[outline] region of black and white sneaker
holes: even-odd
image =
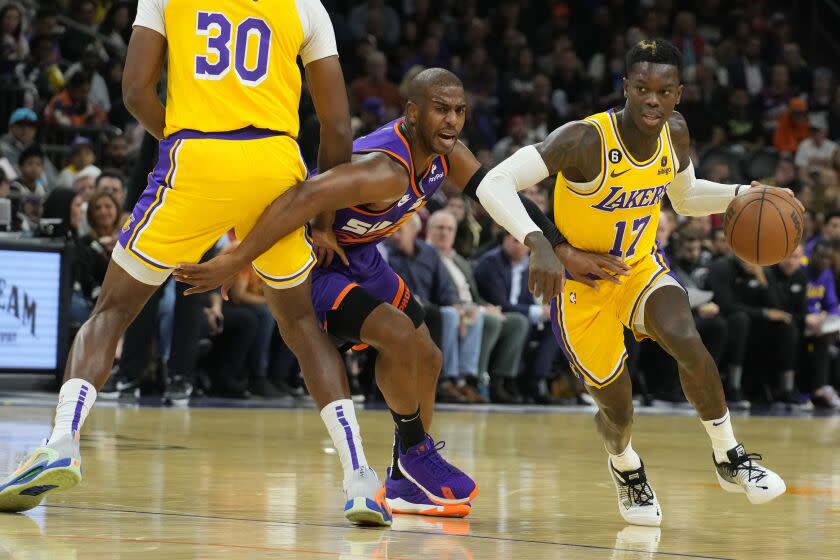
[[[193,385],[182,376],[176,375],[171,378],[163,394],[162,399],[163,403],[167,405],[179,405],[183,406],[188,404],[191,395],[193,391]]]
[[[725,491],[735,493],[745,493],[749,501],[754,504],[760,504],[768,502],[786,492],[786,485],[779,475],[756,462],[762,459],[761,454],[747,454],[741,443],[727,452],[728,462],[718,463],[713,454],[713,461],[716,467],[716,474],[720,485]]]
[[[646,476],[643,463],[639,469],[623,472],[614,468],[610,460],[608,458],[608,467],[617,489],[619,513],[626,522],[637,525],[650,526],[660,526],[662,518],[661,509],[655,493],[649,483]]]

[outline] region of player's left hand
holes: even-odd
[[[312,237],[317,251],[317,259],[320,267],[327,267],[331,265],[336,254],[345,266],[349,266],[349,262],[342,247],[338,243],[332,228],[324,229],[313,227],[311,230]]]
[[[185,291],[185,295],[207,292],[221,286],[223,299],[228,301],[228,293],[240,272],[247,264],[243,266],[232,252],[215,257],[207,262],[199,264],[178,264],[173,272],[174,279],[194,286]]]
[[[787,188],[776,187],[769,185],[764,184],[757,181],[752,181],[750,185],[752,189],[752,187],[762,187],[776,189],[784,192],[790,196],[803,214],[805,213],[805,209],[802,203],[796,198],[794,193],[791,189]]]
[[[551,245],[541,232],[534,232],[527,235],[524,242],[531,250],[529,265],[529,289],[534,296],[546,301],[562,292],[565,276],[565,268],[555,254]]]

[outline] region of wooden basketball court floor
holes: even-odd
[[[311,409],[175,409],[102,406],[98,404],[85,425],[82,443],[84,481],[74,491],[55,495],[25,515],[0,514],[0,558],[67,560],[98,558],[155,559],[235,559],[272,558],[329,559],[601,559],[608,560],[679,559],[785,559],[840,558],[840,416],[810,418],[738,417],[735,434],[787,480],[789,493],[769,505],[751,506],[743,495],[725,494],[716,484],[706,435],[695,418],[688,416],[637,416],[634,440],[661,501],[664,518],[661,530],[628,526],[620,519],[603,449],[596,437],[590,411],[563,413],[520,409],[515,413],[480,410],[438,412],[435,435],[446,441],[445,455],[476,478],[481,490],[468,519],[443,519],[396,515],[392,529],[355,529],[342,518],[341,469],[317,412]],[[0,467],[5,475],[16,466],[17,456],[49,433],[53,407],[0,406]],[[368,460],[383,475],[389,456],[392,425],[386,411],[359,411]]]

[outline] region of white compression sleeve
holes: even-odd
[[[519,190],[532,186],[549,176],[548,170],[541,156],[534,146],[528,146],[520,149],[511,156],[489,171],[477,188],[477,196],[492,219],[522,243],[527,235],[540,229],[528,215],[517,194]]]
[[[679,214],[689,216],[704,216],[724,212],[729,204],[743,185],[730,185],[717,183],[702,179],[696,179],[693,163],[689,162],[688,168],[677,174],[667,190],[668,195],[674,210]]]

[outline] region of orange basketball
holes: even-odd
[[[803,231],[803,216],[793,197],[782,189],[770,187],[754,187],[733,199],[724,216],[724,229],[727,240],[735,254],[745,261],[764,266],[776,264],[791,254],[800,243]]]

